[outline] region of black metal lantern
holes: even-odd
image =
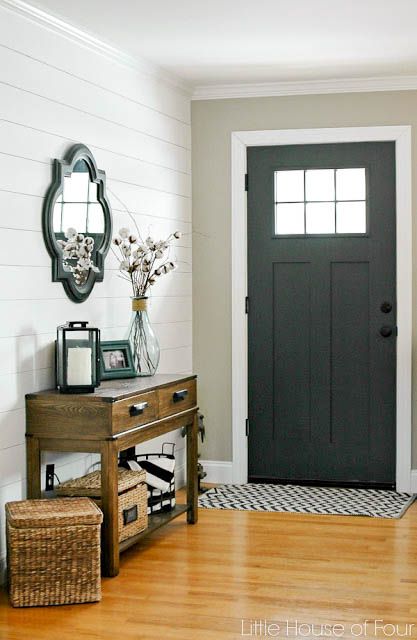
[[[87,327],[87,322],[78,322],[69,322],[57,328],[56,357],[56,371],[57,387],[61,393],[92,393],[100,384],[100,359],[99,355],[100,329]]]

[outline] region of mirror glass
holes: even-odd
[[[55,160],[56,177],[47,197],[44,212],[44,234],[47,247],[53,259],[53,279],[62,281],[68,295],[75,301],[81,302],[88,297],[96,281],[103,280],[104,258],[108,250],[111,236],[111,215],[110,208],[105,192],[105,174],[97,168],[90,150],[82,145],[75,145],[68,157],[68,162]]]
[[[97,198],[97,184],[91,181],[88,165],[84,160],[79,160],[74,167],[73,173],[64,179],[63,193],[60,194],[55,203],[53,218],[53,230],[57,239],[64,239],[67,229],[74,228],[79,234],[103,236],[105,223],[103,209]]]

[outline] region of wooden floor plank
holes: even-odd
[[[103,580],[103,599],[95,604],[29,609],[12,609],[4,592],[0,595],[0,640],[90,640],[124,638],[129,640],[235,640],[245,637],[273,637],[251,633],[250,622],[267,620],[280,626],[279,637],[317,637],[321,624],[344,624],[343,638],[366,637],[417,638],[417,504],[413,504],[401,520],[386,520],[370,518],[207,510],[201,510],[198,525],[186,525],[184,515],[122,554],[120,575],[116,578]],[[385,624],[400,625],[396,634],[389,635],[393,628],[375,629],[372,622],[364,629],[364,621],[383,619]],[[295,622],[316,626],[309,635],[307,627],[295,628]],[[405,624],[416,625],[407,634]]]

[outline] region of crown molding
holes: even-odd
[[[338,79],[325,80],[295,81],[262,83],[202,85],[195,88],[191,100],[209,100],[263,97],[300,95],[362,92],[395,91],[417,90],[417,75],[407,76],[396,76]]]
[[[146,60],[132,55],[65,21],[52,15],[37,7],[22,0],[0,0],[0,6],[74,42],[116,63],[152,77],[156,80],[180,91],[193,100],[207,100],[321,94],[338,93],[417,90],[417,75],[356,78],[302,81],[283,81],[279,82],[202,85],[193,87],[177,76]]]
[[[170,85],[190,97],[193,88],[178,77],[144,59],[129,54],[100,39],[96,36],[77,27],[38,8],[21,0],[0,0],[0,7],[22,16],[27,19],[84,47],[112,61],[153,77],[158,81]]]

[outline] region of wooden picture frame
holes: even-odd
[[[100,341],[100,376],[101,380],[115,379],[136,377],[136,373],[133,360],[133,357],[129,341],[125,340],[119,340],[117,341]]]

